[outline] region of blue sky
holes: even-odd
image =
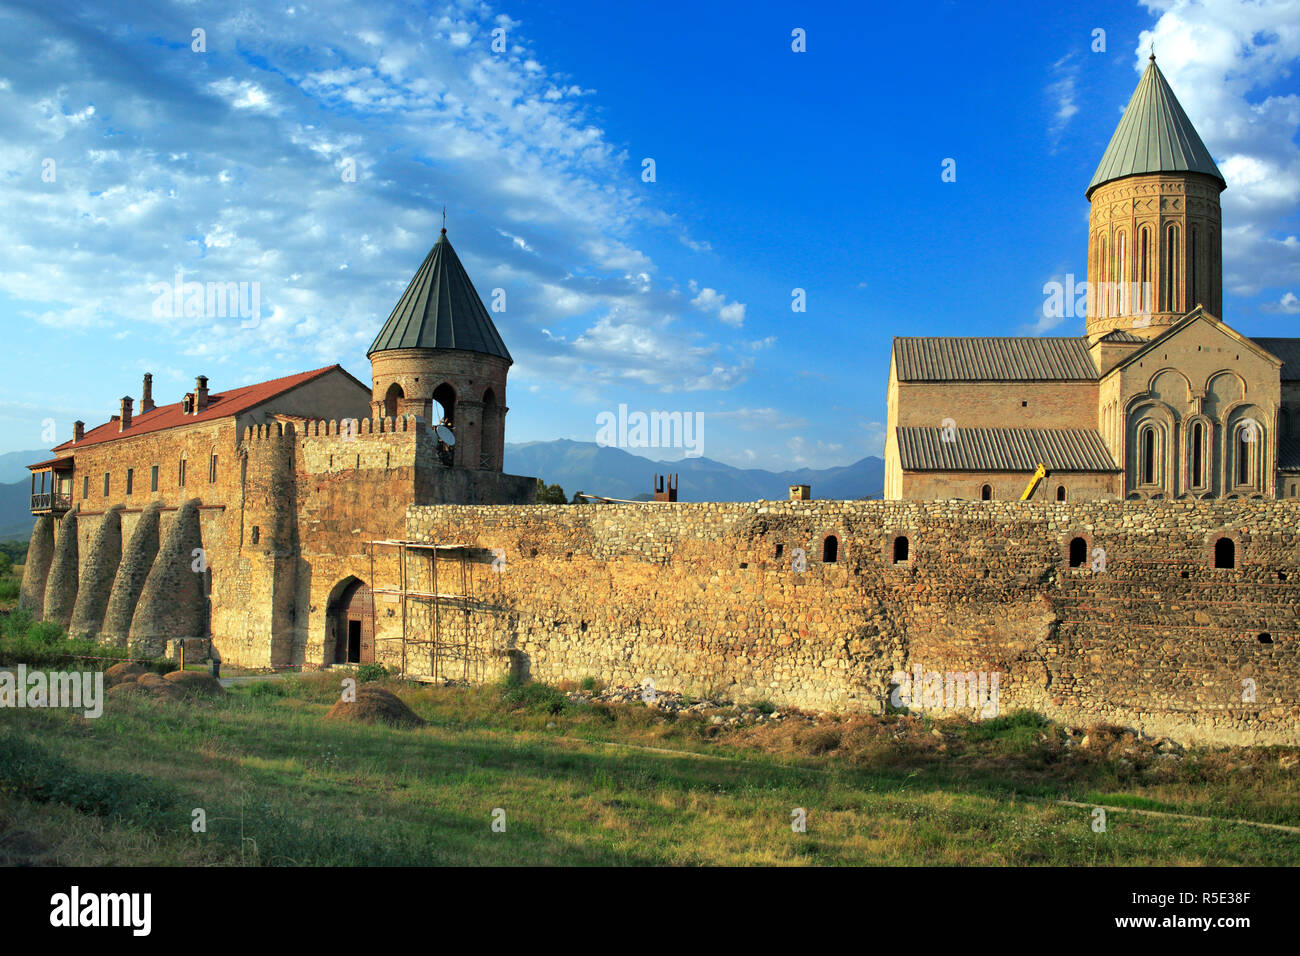
[[[365,350],[433,241],[446,203],[449,236],[485,301],[503,288],[506,310],[493,316],[516,361],[509,378],[507,440],[596,439],[598,414],[620,407],[704,414],[703,454],[743,467],[829,467],[881,452],[890,341],[895,334],[1080,334],[1083,320],[1044,321],[1044,282],[1086,269],[1086,188],[1154,40],[1161,67],[1224,173],[1225,319],[1248,335],[1295,335],[1300,311],[1300,3],[908,4],[493,3],[36,3],[0,1],[0,314],[8,346],[0,356],[0,450],[48,447],[43,425],[53,418],[61,442],[77,417],[98,425],[153,371],[157,401],[176,401],[204,373],[217,390],[337,362],[368,383]],[[258,282],[260,320],[154,315],[155,286],[180,270],[190,282]],[[941,181],[943,159],[956,159],[956,182]],[[793,289],[805,289],[807,312],[791,311]],[[791,50],[793,29],[806,31],[806,53]],[[505,30],[506,51],[492,51],[493,29]],[[656,182],[642,181],[644,159],[654,159]],[[1092,52],[1095,29],[1105,30],[1105,52]],[[193,50],[193,29],[204,29],[205,53]]]

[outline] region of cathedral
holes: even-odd
[[[889,499],[1025,499],[1029,500],[1295,498],[1300,481],[1300,338],[1247,338],[1223,322],[1220,194],[1227,184],[1152,56],[1085,192],[1090,203],[1086,335],[1063,337],[896,337],[893,342],[887,398],[885,497]]]

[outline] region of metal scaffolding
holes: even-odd
[[[460,544],[434,544],[402,540],[377,540],[370,542],[371,581],[374,582],[374,547],[394,547],[398,549],[399,583],[397,588],[372,587],[372,593],[399,595],[401,605],[401,633],[397,636],[383,638],[385,642],[401,641],[401,673],[408,673],[408,653],[428,654],[429,676],[436,680],[458,679],[482,683],[486,676],[489,658],[495,649],[487,646],[487,642],[474,640],[470,619],[473,576],[472,547]],[[451,583],[460,585],[458,591],[441,591],[439,585],[439,556],[459,558]],[[411,624],[408,602],[418,602],[428,606],[431,627],[422,633]],[[413,581],[409,565],[410,559],[428,558],[429,590],[421,590],[418,567]],[[376,632],[376,644],[381,640]]]

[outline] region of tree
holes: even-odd
[[[548,486],[540,479],[538,479],[537,503],[542,504],[567,504],[568,500],[562,488],[559,484],[553,484]]]
[[[581,496],[584,494],[581,490],[574,493],[574,494],[569,503],[574,504],[582,504],[587,503],[587,500]]]

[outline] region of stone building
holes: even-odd
[[[72,439],[53,449],[53,458],[32,466],[31,510],[36,517],[20,600],[23,606],[68,628],[70,633],[159,655],[176,639],[192,639],[224,660],[247,665],[315,665],[371,659],[374,655],[372,582],[393,564],[373,542],[401,537],[409,505],[532,503],[536,480],[503,474],[506,380],[512,359],[443,230],[371,346],[370,387],[336,365],[250,386],[218,390],[203,375],[179,402],[156,405],[151,375],[145,375],[138,409],[132,397],[121,398],[119,414],[91,430],[76,421]]]
[[[1300,481],[1300,339],[1246,338],[1222,321],[1220,194],[1227,184],[1152,57],[1085,193],[1090,202],[1086,335],[1074,337],[895,337],[887,396],[886,499],[1019,498],[1041,463],[1048,475],[1034,490],[1033,500],[1295,498]]]

